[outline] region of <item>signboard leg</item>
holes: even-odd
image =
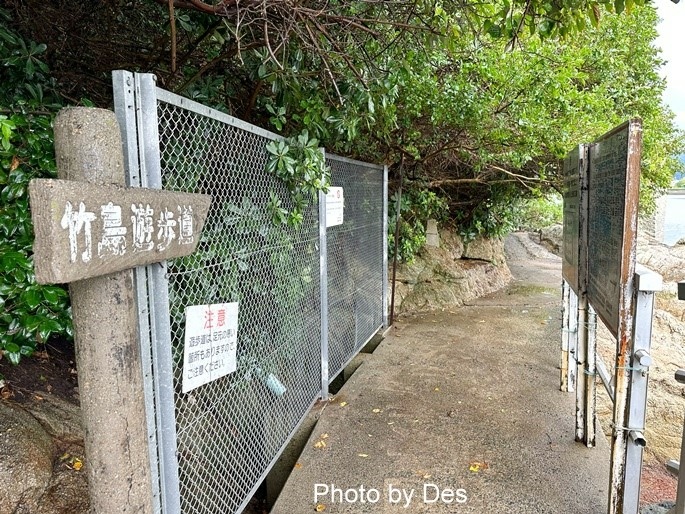
[[[568,385],[568,373],[569,351],[569,292],[570,288],[568,284],[565,280],[562,280],[562,347],[560,369],[560,391],[569,392]]]
[[[578,328],[578,298],[575,292],[569,287],[569,302],[568,337],[569,345],[567,366],[568,368],[568,383],[567,392],[574,392],[576,388],[577,376]]]
[[[142,372],[137,334],[136,308],[134,300],[132,271],[128,270],[72,283],[70,287],[81,404],[86,436],[85,441],[91,512],[105,514],[137,512],[146,514],[152,512],[152,499]],[[74,108],[62,110],[55,121],[55,148],[60,178],[102,184],[125,184],[122,148],[118,123],[112,112],[99,109]]]
[[[615,383],[613,421],[613,428],[611,452],[610,479],[609,504],[609,514],[622,514],[630,511],[624,511],[624,507],[626,448],[628,441],[627,411],[630,382],[629,358],[630,338],[629,329],[621,325],[619,329],[616,359],[616,368],[614,378]]]
[[[587,346],[586,357],[586,378],[585,385],[586,389],[585,400],[585,443],[587,447],[594,447],[596,436],[596,362],[597,358],[596,353],[596,338],[597,316],[592,306],[588,302],[587,307],[586,342]]]
[[[577,313],[577,331],[576,340],[577,344],[576,359],[577,369],[576,376],[577,383],[576,392],[576,433],[575,440],[581,442],[586,442],[587,435],[585,431],[586,425],[586,384],[587,380],[586,369],[587,345],[587,296],[581,293],[577,300],[578,304]]]

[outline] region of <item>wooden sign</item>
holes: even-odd
[[[212,198],[205,195],[139,188],[126,188],[112,185],[106,186],[63,180],[35,179],[29,185],[30,203],[35,234],[34,251],[35,276],[38,283],[66,283],[191,254],[197,246]]]
[[[588,278],[587,291],[589,301],[612,333],[617,336],[621,325],[625,326],[631,313],[632,295],[632,281],[635,269],[642,127],[640,120],[631,120],[603,136],[590,146],[588,201]]]

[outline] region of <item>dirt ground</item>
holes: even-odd
[[[5,399],[11,399],[15,402],[23,404],[34,398],[38,391],[45,392],[72,403],[78,403],[78,387],[73,343],[62,340],[56,339],[44,345],[31,357],[23,358],[19,366],[12,365],[5,359],[0,359],[0,374],[5,380],[0,379],[0,398]]]

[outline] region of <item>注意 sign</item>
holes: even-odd
[[[189,306],[185,308],[186,320],[182,390],[183,394],[235,371],[237,367],[237,338],[239,306],[237,302],[229,303],[193,306]]]
[[[36,278],[39,283],[66,283],[191,254],[196,248],[211,201],[211,196],[159,190],[98,185],[64,180],[34,179],[29,186],[31,211],[35,230],[34,261]]]
[[[562,276],[575,292],[579,294],[579,239],[581,228],[580,222],[581,202],[581,174],[585,172],[585,146],[583,145],[569,153],[563,162],[563,229]]]
[[[617,335],[621,319],[629,315],[632,298],[632,280],[635,268],[637,221],[639,194],[640,162],[642,129],[640,120],[631,120],[603,136],[590,146],[588,200],[588,282],[587,287],[588,299],[612,333]]]

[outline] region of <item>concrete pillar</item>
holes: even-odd
[[[440,247],[440,240],[437,225],[437,221],[433,219],[429,219],[427,222],[426,235],[426,245],[430,247]]]
[[[81,409],[85,431],[86,467],[88,477],[91,512],[97,514],[139,513],[152,514],[152,498],[140,352],[137,334],[137,312],[134,300],[132,270],[74,282],[70,285]],[[59,178],[101,184],[125,184],[122,144],[117,119],[112,111],[90,108],[71,108],[60,111],[55,121],[55,147]]]

